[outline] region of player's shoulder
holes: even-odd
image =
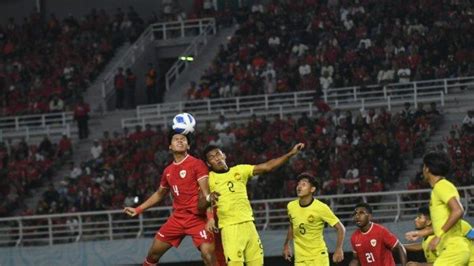
[[[253,170],[254,165],[246,164],[240,164],[230,167],[231,170],[236,171],[243,172]]]
[[[390,234],[390,230],[388,229],[384,226],[380,224],[376,223],[372,223],[372,227],[373,225],[371,232],[376,233],[380,233],[378,232],[384,233],[389,232]]]
[[[287,208],[289,210],[293,210],[301,206],[299,204],[299,199],[294,199],[296,200],[293,200],[289,202],[288,201]]]
[[[185,159],[186,161],[186,163],[193,164],[205,164],[202,160],[198,158],[191,155],[186,155],[189,156]]]
[[[445,188],[455,188],[454,184],[448,180],[444,178],[440,180],[436,183],[436,184],[433,189],[435,189],[441,191],[441,192],[444,191]]]
[[[323,208],[324,209],[328,209],[330,208],[329,205],[322,201],[318,199],[314,199],[313,203],[312,204],[313,207],[315,208],[319,208],[319,209]]]

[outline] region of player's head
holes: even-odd
[[[366,226],[371,222],[372,216],[372,209],[370,205],[366,203],[360,203],[356,205],[354,209],[353,218],[355,222],[357,227],[362,228]]]
[[[204,149],[203,154],[203,158],[211,169],[212,171],[217,172],[225,172],[229,169],[226,163],[226,156],[218,146],[213,145],[209,145]]]
[[[415,226],[417,230],[421,230],[427,227],[431,226],[431,221],[429,208],[425,206],[423,206],[418,209],[417,216],[415,219]]]
[[[319,184],[316,179],[316,178],[311,175],[307,173],[301,173],[297,178],[297,186],[296,188],[297,196],[301,198],[309,195],[313,195],[319,188]]]
[[[438,151],[433,152],[426,153],[423,159],[423,175],[426,181],[431,176],[440,176],[445,177],[449,174],[451,163],[447,153]]]
[[[169,144],[169,149],[173,152],[179,153],[183,153],[187,152],[190,148],[191,142],[191,135],[189,134],[186,135],[177,133],[172,130],[169,130],[168,136]]]

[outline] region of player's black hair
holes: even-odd
[[[372,208],[369,204],[364,202],[361,202],[357,204],[354,208],[354,209],[361,208],[365,208],[369,214],[372,214]]]
[[[317,191],[318,189],[319,191],[320,187],[319,183],[315,177],[308,173],[304,172],[297,176],[297,182],[301,181],[303,179],[307,179],[312,186],[316,188]]]
[[[425,206],[421,206],[420,208],[419,206],[418,213],[419,214],[421,214],[427,216],[425,217],[430,217],[430,212],[429,207]]]
[[[181,133],[179,133],[175,132],[172,128],[169,128],[168,131],[168,144],[171,144],[172,139],[174,135],[179,134]],[[186,137],[188,144],[191,148],[194,137],[192,133],[188,133],[188,134],[180,134],[182,135]]]
[[[434,152],[430,152],[424,155],[423,160],[423,164],[428,168],[430,173],[436,176],[441,176],[445,177],[449,174],[451,166],[451,162],[446,152],[436,151]]]
[[[207,160],[207,154],[211,151],[215,149],[219,149],[221,148],[216,145],[210,145],[206,146],[202,153],[202,160],[206,162]]]

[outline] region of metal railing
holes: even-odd
[[[166,73],[165,78],[166,90],[168,91],[173,82],[177,80],[180,74],[185,71],[190,63],[188,62],[188,58],[194,59],[200,54],[202,50],[207,44],[209,36],[216,34],[216,26],[214,18],[207,20],[205,25],[200,19],[199,26],[200,34],[195,38],[180,56],[178,60],[174,63]]]
[[[75,133],[77,132],[77,128],[68,124],[64,126],[58,125],[50,125],[42,127],[23,127],[16,130],[0,130],[0,141],[18,139],[24,139],[25,141],[29,141],[34,138],[38,139],[42,139],[44,136],[48,136],[49,139],[54,142],[58,141],[64,134],[69,138]]]
[[[215,99],[167,103],[151,105],[142,105],[137,107],[135,117],[122,119],[122,127],[131,127],[148,124],[155,125],[166,125],[176,113],[185,111],[193,114],[201,121],[215,121],[220,114],[225,114],[228,120],[236,120],[249,117],[253,114],[262,115],[278,114],[282,116],[287,113],[292,113],[306,111],[311,114],[318,110],[313,105],[316,94],[314,90],[286,93],[269,94]],[[384,86],[378,85],[363,87],[351,87],[332,89],[323,92],[322,98],[331,106],[337,108],[365,108],[385,106],[390,110],[394,106],[399,106],[406,102],[411,102],[415,107],[420,102],[437,102],[443,107],[445,103],[445,97],[461,87],[474,87],[474,77],[420,81],[416,82],[388,84]]]
[[[104,102],[104,106],[106,109],[108,100],[115,94],[114,89],[114,77],[118,68],[121,67],[125,69],[134,64],[145,51],[147,47],[155,41],[167,40],[180,38],[200,36],[203,32],[207,31],[208,25],[213,25],[214,33],[215,33],[215,18],[205,18],[203,19],[195,19],[189,20],[151,24],[128,49],[125,53],[109,71],[105,76],[102,82],[101,89]]]
[[[74,119],[72,112],[63,112],[59,113],[49,113],[34,115],[13,116],[3,117],[0,118],[0,130],[6,130],[4,129],[13,130],[19,130],[25,127],[44,127],[52,125],[65,126],[71,123]]]
[[[58,214],[48,215],[0,218],[0,246],[14,246],[51,245],[72,242],[96,240],[112,240],[153,236],[158,228],[165,223],[172,207],[156,207],[149,210],[135,218],[129,218],[120,210]],[[418,207],[429,202],[430,190],[407,190],[401,191],[332,195],[317,197],[327,203],[344,224],[350,224],[352,220],[353,205],[360,201],[369,202],[374,210],[374,217],[379,222],[396,222],[414,218]],[[284,229],[287,225],[286,204],[294,198],[256,200],[251,202],[254,212],[255,222],[259,230],[267,230]],[[471,205],[473,205],[471,194],[474,190],[474,186],[458,187],[462,203],[465,208],[466,215],[474,214]]]
[[[60,113],[50,113],[35,115],[14,116],[4,117],[0,118],[0,142],[9,139],[21,139],[30,140],[31,138],[47,136],[51,137],[54,139],[65,134],[70,137],[72,133],[76,132],[75,127],[71,127],[71,125],[74,121],[74,117],[72,112],[64,112]]]

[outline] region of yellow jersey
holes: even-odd
[[[463,235],[466,236],[472,230],[472,226],[466,221],[465,220],[461,220],[461,230]],[[469,266],[473,266],[474,264],[474,244],[472,240],[469,241],[471,249],[471,253],[469,262]]]
[[[430,210],[430,214],[433,226],[434,234],[438,236],[441,235],[441,228],[446,222],[449,216],[450,212],[448,205],[448,201],[453,198],[460,199],[459,193],[456,188],[452,183],[445,179],[441,179],[435,184],[431,193],[430,204],[429,208]],[[459,220],[451,229],[442,236],[441,243],[460,236],[464,236],[461,230],[461,221]]]
[[[287,208],[290,221],[293,231],[295,254],[295,261],[302,261],[314,259],[320,253],[327,250],[323,235],[323,231],[325,223],[329,224],[332,227],[336,225],[339,221],[339,220],[325,203],[315,199],[307,206],[300,206],[299,199],[288,202]]]
[[[430,250],[429,245],[429,244],[431,241],[435,236],[436,235],[430,235],[423,239],[422,243],[422,247],[427,264],[428,263],[429,263],[433,264],[437,257],[436,253]]]
[[[211,192],[217,192],[221,195],[216,203],[217,209],[218,225],[220,229],[226,226],[254,220],[253,213],[247,193],[247,181],[252,177],[254,166],[252,165],[238,165],[231,167],[226,173],[217,173],[213,171],[209,172],[209,185]]]

